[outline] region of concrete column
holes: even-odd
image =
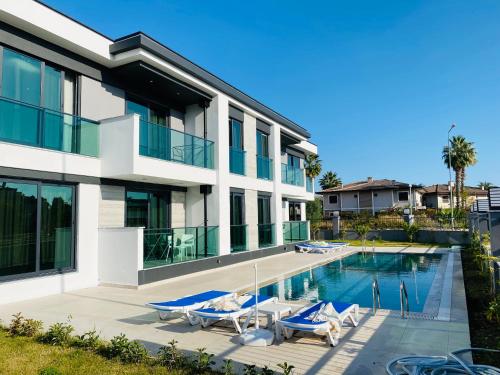
[[[283,245],[283,221],[288,220],[283,217],[281,186],[281,145],[280,130],[279,126],[272,125],[269,143],[269,153],[273,160],[273,194],[271,200],[271,219],[275,226],[275,238],[277,246]]]
[[[217,223],[219,226],[219,255],[225,255],[230,253],[230,201],[229,203],[230,189],[229,158],[229,131],[228,120],[229,116],[228,109],[228,100],[226,96],[220,94],[213,99],[210,106],[207,110],[207,123],[208,139],[215,140],[214,151],[214,162],[217,172],[217,185],[213,187],[212,194],[208,195],[208,219],[209,223]]]
[[[257,191],[253,190],[245,190],[245,224],[247,224],[247,236],[248,234],[247,242],[249,250],[253,250],[258,249],[258,226],[257,228],[258,220]]]
[[[256,119],[244,112],[244,122],[243,127],[244,137],[244,149],[246,152],[246,164],[245,173],[247,177],[256,178],[257,174],[256,167]]]
[[[200,192],[200,186],[194,186],[192,187],[188,187],[186,194],[186,226],[189,227],[204,226],[204,215],[203,196]],[[218,225],[218,220],[217,222],[213,221],[215,219],[214,215],[209,214],[209,218],[208,223],[209,226],[214,226]],[[209,209],[210,212],[210,206]]]

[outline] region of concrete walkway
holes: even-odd
[[[400,354],[445,354],[450,350],[470,346],[465,298],[459,253],[455,253],[453,285],[451,299],[450,321],[402,319],[394,312],[380,310],[375,317],[366,309],[362,309],[361,322],[357,328],[346,327],[342,330],[340,345],[331,349],[317,336],[303,336],[295,337],[280,344],[262,348],[242,346],[237,343],[237,336],[231,328],[219,325],[205,329],[190,326],[183,320],[175,318],[167,322],[157,320],[157,314],[144,306],[145,302],[169,299],[210,289],[239,290],[251,287],[253,283],[253,263],[247,263],[176,279],[139,290],[107,287],[97,287],[14,304],[0,306],[0,318],[7,324],[13,313],[22,312],[24,316],[43,320],[47,328],[51,323],[70,320],[78,333],[96,328],[105,339],[124,332],[131,339],[141,340],[152,351],[174,339],[179,342],[179,347],[190,353],[201,347],[206,347],[208,352],[215,354],[218,361],[229,358],[238,363],[249,363],[276,369],[276,364],[286,361],[296,367],[296,374],[385,374],[384,365],[390,358]],[[285,274],[324,263],[360,250],[352,247],[334,255],[302,254],[289,253],[258,260],[260,279],[264,282]],[[437,249],[413,248],[381,248],[376,251],[429,253]]]

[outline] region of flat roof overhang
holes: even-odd
[[[141,32],[137,32],[115,40],[109,47],[110,54],[115,56],[125,52],[140,49],[147,51],[155,55],[177,67],[224,93],[266,116],[302,136],[309,139],[312,135],[304,128],[240,91],[236,88],[187,59],[155,40]]]
[[[169,75],[141,61],[137,61],[112,69],[114,77],[127,84],[127,89],[137,95],[154,98],[158,101],[164,103],[168,103],[179,109],[183,110],[188,105],[206,103],[212,101],[212,96]]]

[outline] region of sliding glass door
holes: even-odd
[[[235,192],[230,192],[230,231],[231,251],[233,252],[247,250],[246,229],[245,221],[244,216],[244,208],[245,202],[243,193]]]
[[[127,191],[126,196],[126,225],[129,227],[144,227],[147,229],[164,229],[170,227],[170,192],[160,191]]]
[[[62,270],[74,268],[74,186],[49,184],[38,182],[7,180],[0,180],[0,277],[33,273],[41,271]]]

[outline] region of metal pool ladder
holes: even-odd
[[[401,316],[402,318],[409,317],[409,300],[407,291],[406,286],[403,280],[400,280],[400,296]]]
[[[372,287],[373,305],[373,315],[377,315],[376,314],[377,309],[380,309],[380,292],[378,282],[376,278],[375,277],[372,283]]]

